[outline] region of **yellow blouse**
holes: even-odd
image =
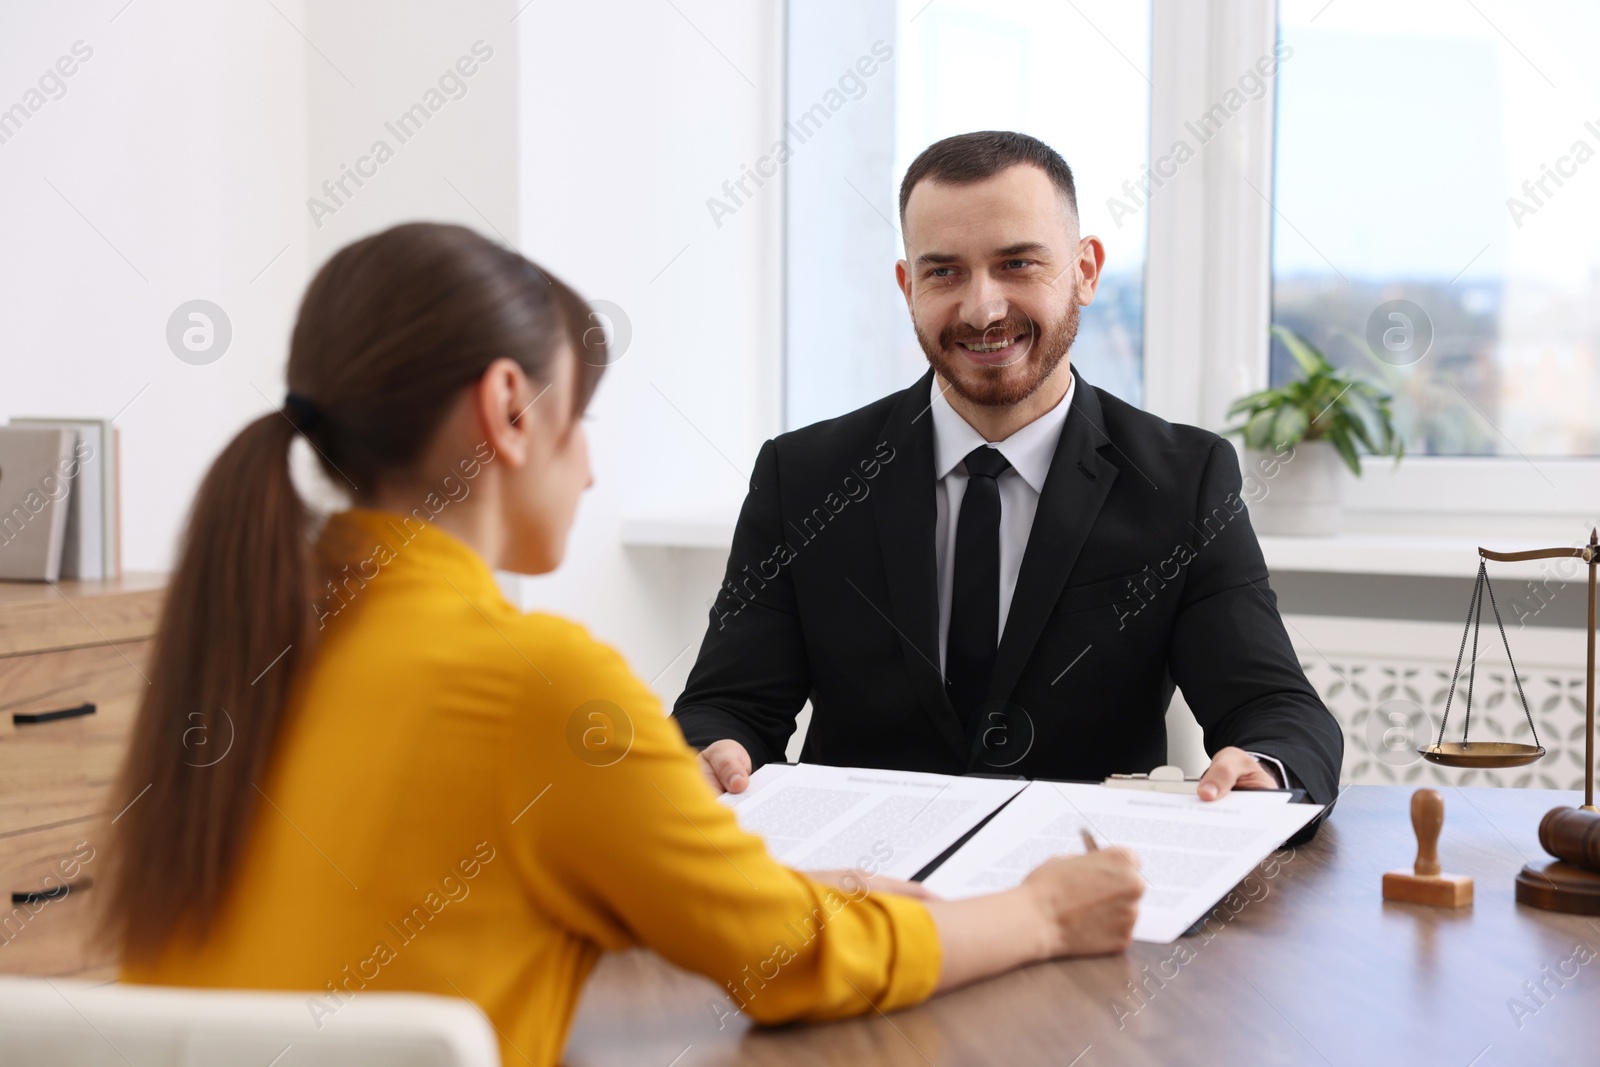
[[[909,897],[836,891],[778,864],[712,795],[675,723],[618,654],[571,621],[519,611],[501,595],[490,568],[468,546],[433,526],[393,513],[357,509],[332,517],[321,544],[333,558],[351,561],[318,609],[323,622],[318,653],[298,681],[261,793],[244,859],[215,927],[203,942],[175,941],[154,965],[124,967],[125,981],[190,986],[307,990],[307,1012],[324,1024],[362,990],[414,990],[471,998],[498,1029],[504,1063],[557,1063],[584,983],[601,951],[642,945],[725,986],[729,1013],[741,1009],[760,1022],[832,1018],[910,1005],[931,995],[941,966],[937,933],[927,909]]]

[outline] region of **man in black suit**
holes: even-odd
[[[1166,762],[1165,713],[1176,683],[1202,727],[1210,762],[1199,795],[1212,800],[1235,788],[1300,786],[1318,803],[1334,801],[1344,742],[1339,728],[1305,677],[1285,632],[1248,514],[1245,484],[1233,447],[1212,432],[1166,422],[1093,387],[1069,367],[1081,306],[1092,302],[1105,254],[1097,237],[1080,238],[1071,170],[1055,151],[1025,134],[987,132],[953,137],[929,147],[908,169],[899,196],[906,255],[895,270],[931,371],[911,387],[844,416],[778,436],[760,451],[707,635],[674,714],[717,787],[741,792],[754,768],[781,758],[807,698],[813,711],[802,761],[954,773],[985,771],[1081,781],[1146,770]]]

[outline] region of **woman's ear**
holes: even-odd
[[[532,421],[529,410],[543,388],[532,382],[516,362],[502,357],[490,364],[478,381],[473,391],[478,424],[483,437],[493,449],[496,455],[514,468],[522,466],[528,460]]]

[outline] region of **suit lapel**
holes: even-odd
[[[891,603],[885,608],[875,604],[895,625],[918,698],[942,735],[964,759],[969,745],[960,718],[949,701],[939,666],[937,576],[934,537],[936,516],[932,417],[928,410],[933,375],[931,370],[901,396],[882,432],[895,451],[895,457],[885,468],[872,499]]]
[[[1110,447],[1097,394],[1079,375],[1072,404],[1043,487],[1006,620],[984,709],[986,714],[1001,708],[1016,686],[1115,479],[1119,469],[1100,454],[1100,449]]]

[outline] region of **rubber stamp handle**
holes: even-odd
[[[1418,850],[1413,872],[1418,876],[1437,877],[1441,871],[1437,851],[1437,844],[1444,818],[1444,808],[1441,794],[1435,790],[1425,788],[1414,791],[1411,804],[1411,819],[1418,843]]]

